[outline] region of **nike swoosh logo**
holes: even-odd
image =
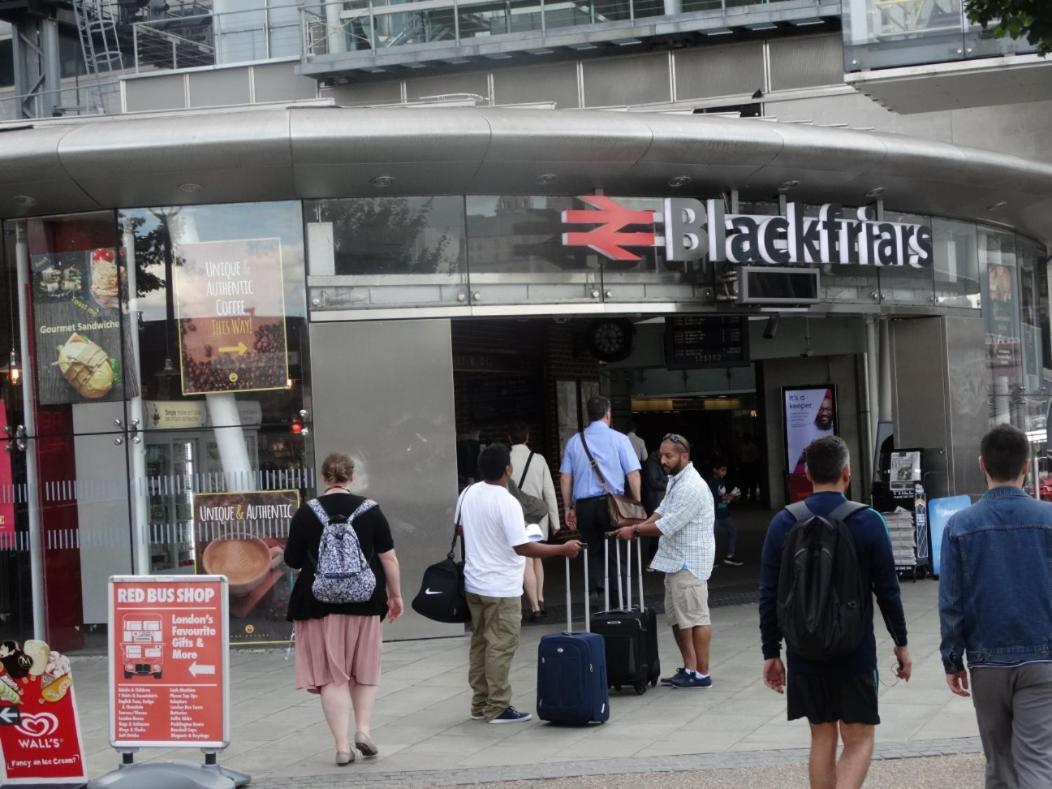
[[[434,591],[429,589],[431,588],[426,588],[425,591],[425,595],[438,595],[442,594],[442,591]]]

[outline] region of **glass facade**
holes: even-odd
[[[849,0],[843,4],[844,57],[846,72],[924,64],[949,62],[1006,55],[1033,53],[1037,48],[1023,39],[995,38],[991,31],[970,23],[966,13],[966,3],[960,0]]]
[[[391,317],[473,314],[468,309],[533,307],[535,314],[566,312],[596,304],[660,313],[671,309],[735,311],[735,265],[668,261],[658,239],[631,248],[629,259],[614,260],[586,244],[567,246],[567,211],[582,210],[582,202],[567,196],[479,195],[336,199],[132,209],[11,221],[3,225],[3,281],[11,319],[0,330],[17,358],[2,378],[2,420],[10,450],[0,454],[0,572],[11,581],[0,590],[0,638],[31,629],[29,525],[39,526],[48,636],[59,649],[102,644],[108,576],[134,572],[165,574],[220,572],[235,576],[231,634],[235,643],[283,642],[290,636],[284,613],[293,573],[279,561],[289,513],[315,489],[309,322],[373,317],[378,309],[402,310]],[[1052,473],[1052,459],[1045,460],[1044,420],[1052,368],[1048,272],[1043,247],[1013,233],[965,222],[887,212],[885,221],[931,226],[933,259],[926,267],[829,264],[821,267],[821,300],[846,313],[975,316],[981,307],[987,367],[974,383],[988,393],[989,423],[1012,421],[1034,436],[1035,461]],[[657,198],[611,197],[636,217],[664,208]],[[742,202],[739,214],[778,215],[778,203]],[[819,206],[806,206],[806,216],[819,216]]]

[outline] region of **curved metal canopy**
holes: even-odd
[[[293,105],[35,122],[33,126],[0,126],[0,217],[8,218],[111,208],[329,197],[453,194],[584,194],[598,189],[612,195],[707,196],[733,188],[752,200],[770,198],[792,180],[791,200],[865,205],[879,188],[888,209],[1005,224],[1045,241],[1052,240],[1052,164],[961,146],[894,135],[704,116],[587,111],[546,111],[488,108],[358,109]]]

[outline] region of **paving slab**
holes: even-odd
[[[251,774],[256,787],[451,785],[515,779],[563,779],[581,775],[648,774],[667,771],[732,770],[746,765],[759,770],[806,762],[807,723],[785,721],[785,699],[762,687],[756,607],[751,604],[715,608],[711,690],[652,689],[640,697],[631,692],[611,694],[611,720],[604,725],[575,728],[552,727],[539,722],[494,726],[468,719],[467,637],[384,643],[384,674],[374,719],[374,736],[381,750],[380,758],[337,769],[318,698],[294,689],[294,665],[284,650],[234,649],[231,656],[231,747],[219,756],[222,764]],[[977,731],[971,704],[948,693],[938,657],[937,583],[924,581],[902,585],[916,671],[910,684],[892,680],[885,669],[892,664],[892,646],[885,633],[878,632],[878,648],[883,675],[880,689],[882,725],[878,730],[878,750],[896,758],[979,753]],[[105,657],[73,657],[73,666],[90,773],[97,776],[115,768],[118,758],[109,748]],[[513,701],[521,710],[534,709],[537,641],[559,627],[527,627],[512,667]],[[680,662],[670,633],[659,616],[662,663],[668,673]],[[196,751],[141,750],[136,759],[200,759]]]

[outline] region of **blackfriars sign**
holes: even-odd
[[[640,259],[631,247],[661,247],[669,261],[694,261],[706,259],[714,262],[770,264],[774,265],[847,264],[925,268],[932,264],[932,234],[930,226],[876,220],[867,208],[845,209],[829,203],[818,208],[818,216],[805,216],[803,204],[787,203],[785,216],[726,214],[723,199],[664,198],[662,211],[627,209],[613,199],[596,194],[578,198],[592,209],[562,211],[562,222],[567,225],[594,225],[593,229],[565,232],[562,236],[564,246],[585,246],[615,261],[635,261]]]

